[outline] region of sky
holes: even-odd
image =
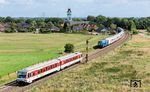
[[[99,15],[103,15],[109,17],[145,17],[150,16],[150,0],[0,0],[0,16],[4,16],[4,17],[8,16],[15,17],[66,17],[66,12],[68,8],[71,8],[72,12],[72,17],[86,17],[89,15],[97,16]]]

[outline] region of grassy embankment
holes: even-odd
[[[5,34],[1,33],[3,34],[0,34],[0,84],[7,82],[16,78],[16,76],[15,71],[19,70],[28,66],[41,62],[60,56],[59,52],[63,52],[64,49],[63,48],[66,43],[72,43],[74,44],[76,48],[75,50],[78,51],[84,51],[85,49],[85,40],[91,38],[91,41],[90,45],[91,47],[96,44],[97,44],[97,41],[105,37],[105,36],[100,35],[98,36],[87,35],[77,34],[39,34],[23,33]]]
[[[33,88],[30,92],[77,92],[132,92],[130,91],[139,92],[149,92],[150,90],[150,39],[146,38],[143,37],[139,35],[136,35],[132,37],[134,38],[122,46],[114,51],[111,52],[104,56],[91,61],[74,69],[72,69],[64,73],[53,78],[38,86]],[[134,89],[129,87],[130,81],[132,79],[141,79],[142,81],[142,87],[138,89]]]

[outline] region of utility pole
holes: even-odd
[[[86,64],[88,61],[88,51],[89,47],[88,49],[89,42],[89,39],[87,40],[86,41]]]

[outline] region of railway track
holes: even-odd
[[[36,81],[31,84],[27,85],[19,85],[15,82],[17,81],[13,81],[2,86],[0,86],[0,92],[23,92],[30,89],[34,86],[38,85],[44,82],[45,81],[46,81],[51,78],[64,72],[71,69],[72,68],[74,68],[80,65],[82,63],[78,63],[76,64],[75,64],[65,69],[60,71],[46,76]],[[126,34],[120,39],[116,42],[102,49],[98,49],[89,54],[89,56],[88,60],[91,60],[103,55],[107,53],[112,50],[113,50],[117,47],[124,43],[126,41],[127,41],[130,35],[128,33],[124,33]],[[86,60],[84,55],[83,63],[85,60]]]

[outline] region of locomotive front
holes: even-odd
[[[27,80],[26,82],[27,74],[27,73],[22,71],[18,71],[17,74],[17,82],[20,83],[21,82],[25,82],[26,84]]]

